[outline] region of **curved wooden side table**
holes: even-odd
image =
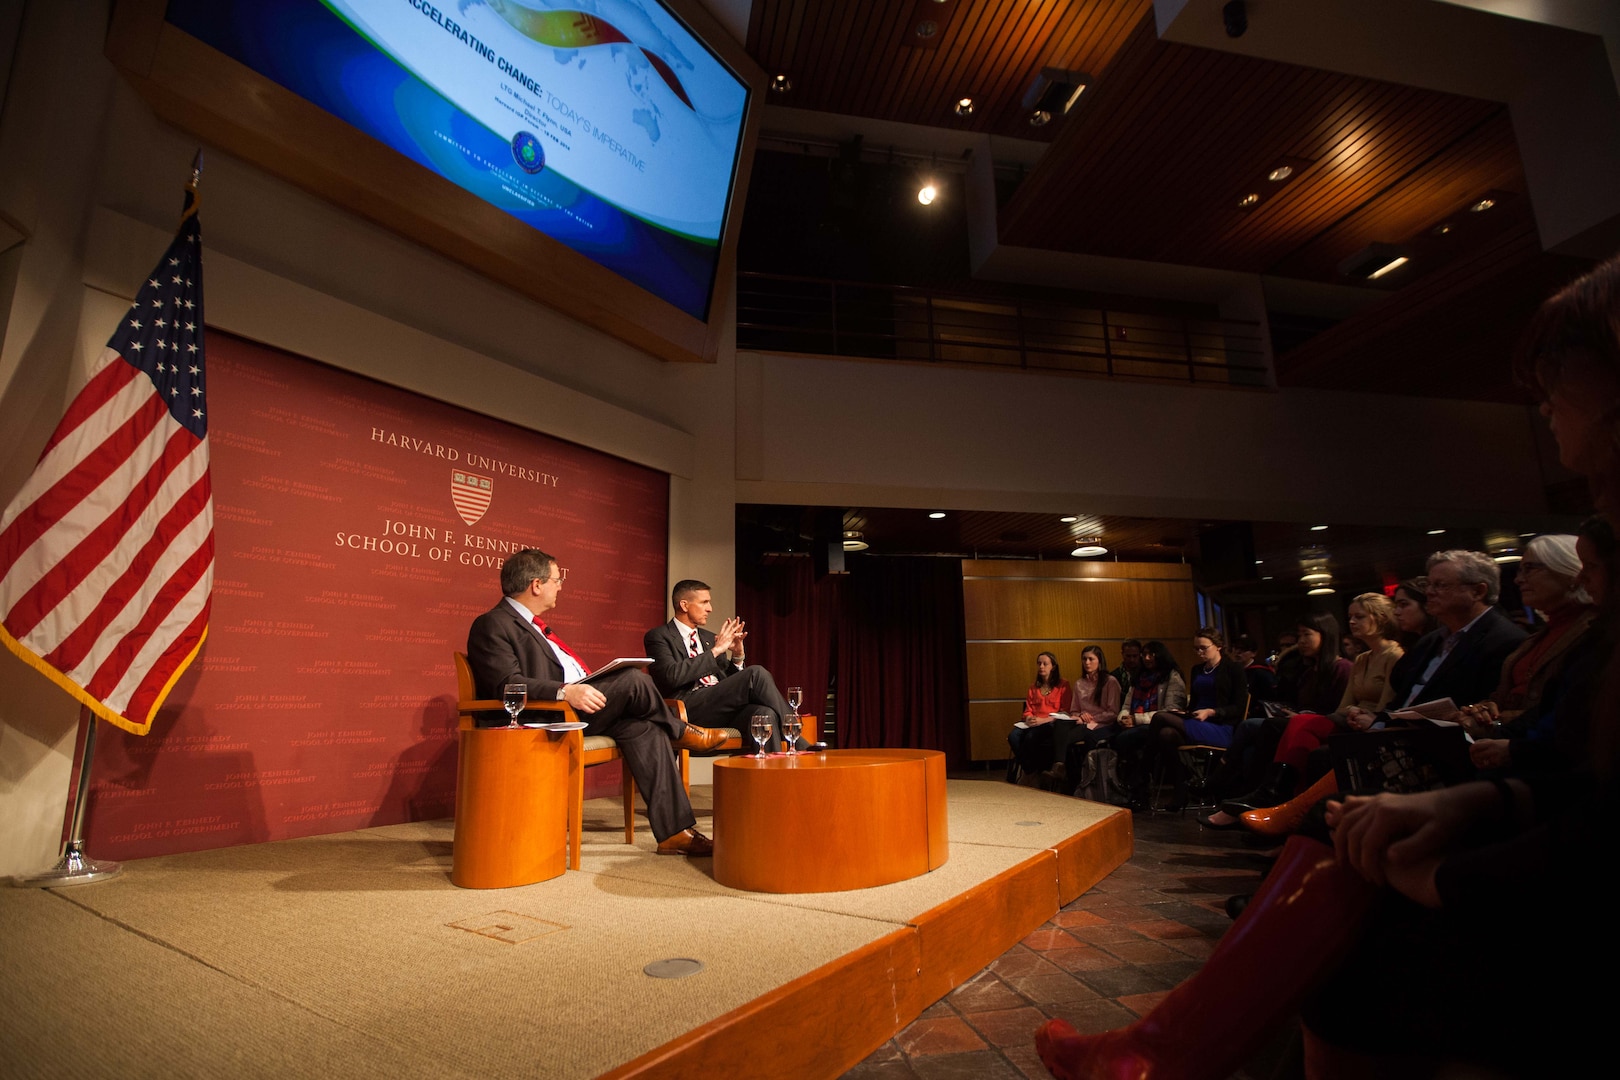
[[[462,729],[460,735],[451,882],[463,888],[505,888],[535,883],[564,874],[566,860],[570,743],[578,741],[577,733],[551,733],[543,729],[498,727]]]
[[[714,767],[714,876],[723,885],[742,890],[777,893],[803,893],[840,891],[884,885],[917,876],[943,865],[948,857],[945,794],[945,758],[940,751],[905,749],[846,750],[759,759],[745,755],[717,760]]]

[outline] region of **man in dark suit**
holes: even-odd
[[[764,749],[774,752],[782,747],[781,716],[791,711],[769,672],[760,666],[745,666],[745,623],[735,617],[724,620],[717,634],[705,629],[713,609],[710,586],[700,581],[688,579],[677,582],[672,591],[674,618],[644,635],[645,654],[655,659],[650,674],[662,694],[684,701],[689,720],[707,726],[736,728],[748,746],[751,715],[761,708],[772,712],[772,735]],[[801,737],[797,748],[806,749],[809,744]]]
[[[668,709],[652,680],[640,669],[623,669],[587,684],[585,666],[550,630],[541,617],[555,606],[563,579],[554,557],[532,548],[511,555],[501,568],[502,600],[490,611],[478,617],[469,631],[467,654],[479,697],[499,700],[507,683],[525,683],[530,701],[564,700],[587,720],[586,736],[606,735],[614,739],[646,803],[650,825],[660,854],[711,855],[713,842],[695,829],[695,818],[682,782],[674,747],[708,750],[724,740],[724,734],[682,724]],[[498,716],[478,719],[481,727],[505,722]]]
[[[1426,610],[1438,620],[1440,627],[1422,638],[1396,668],[1389,710],[1450,697],[1459,706],[1472,704],[1490,695],[1498,684],[1505,659],[1526,638],[1526,633],[1494,605],[1499,597],[1500,569],[1488,555],[1475,551],[1455,550],[1433,553],[1428,561]],[[1352,729],[1363,729],[1372,723],[1372,714],[1353,708],[1346,715]]]

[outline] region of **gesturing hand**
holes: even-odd
[[[717,657],[729,652],[744,626],[742,620],[732,617],[725,620],[720,629],[716,634],[715,643],[711,652]]]

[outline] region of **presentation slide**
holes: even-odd
[[[655,0],[175,0],[170,0],[168,21],[490,203],[701,320],[705,318],[732,186],[748,95],[746,86]]]

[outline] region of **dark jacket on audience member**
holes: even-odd
[[[1524,630],[1516,625],[1497,607],[1491,607],[1466,631],[1412,704],[1450,698],[1459,706],[1475,703],[1489,696],[1498,684],[1505,660],[1527,636]],[[1424,635],[1390,674],[1395,687],[1389,707],[1393,712],[1405,705],[1412,688],[1444,643],[1446,632],[1443,628]]]
[[[1224,656],[1213,672],[1214,680],[1214,714],[1207,722],[1232,725],[1244,718],[1244,705],[1250,692],[1244,669],[1235,661]],[[1203,666],[1196,663],[1187,677],[1190,696],[1193,683],[1201,672]],[[1189,699],[1188,710],[1193,707]]]

